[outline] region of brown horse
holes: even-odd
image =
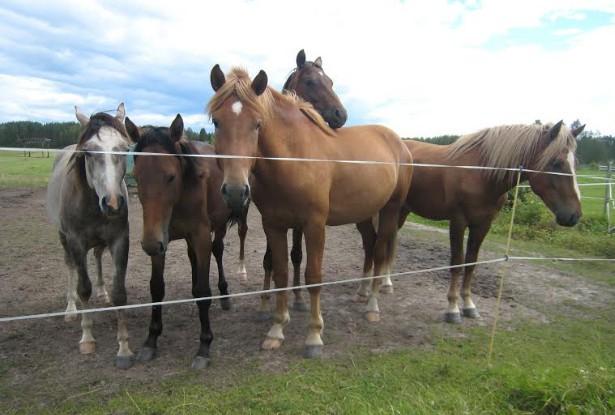
[[[307,258],[305,277],[307,285],[322,282],[322,263],[326,226],[370,222],[377,214],[379,219],[374,261],[376,274],[381,275],[389,269],[393,258],[399,213],[409,188],[412,172],[410,154],[394,132],[381,126],[368,126],[345,128],[335,131],[330,129],[311,105],[295,97],[281,94],[267,86],[267,75],[262,71],[251,81],[245,70],[233,69],[227,80],[217,64],[211,71],[211,81],[215,94],[207,106],[216,130],[216,153],[239,157],[219,159],[224,173],[224,182],[221,191],[230,208],[239,215],[246,200],[251,195],[262,216],[263,227],[272,251],[273,275],[276,287],[288,287],[288,261],[287,232],[289,228],[301,228],[305,235]],[[320,310],[320,287],[309,287],[311,315],[305,351],[307,357],[319,356],[322,348],[321,332],[324,326]],[[263,349],[278,349],[284,339],[283,328],[289,321],[287,291],[276,292],[276,308],[273,325],[262,345]],[[260,157],[297,157],[323,159],[373,160],[381,163],[362,165],[326,162],[301,162],[254,159]],[[367,317],[371,322],[380,319],[377,300],[380,282],[378,278],[373,280],[373,288],[368,307]],[[253,180],[248,180],[252,172]]]
[[[296,56],[296,67],[291,73],[284,85],[283,89],[285,93],[295,94],[304,100],[312,104],[315,110],[319,112],[331,128],[341,128],[347,120],[347,113],[339,98],[333,90],[333,82],[323,70],[321,56],[312,62],[306,60],[305,50],[301,49]],[[292,236],[292,247],[290,256],[293,267],[293,285],[298,287],[301,283],[302,241],[303,235],[300,229],[293,229]],[[268,290],[270,287],[272,267],[271,249],[267,246],[266,254],[263,260],[263,267],[265,271],[264,289]],[[269,319],[270,313],[269,294],[262,294],[261,299],[261,305],[258,317],[261,320]],[[293,309],[297,311],[307,311],[307,307],[302,297],[300,289],[295,289],[294,294]],[[243,220],[239,222],[240,227],[247,221]]]
[[[580,195],[575,175],[575,162],[576,136],[582,132],[584,126],[571,131],[560,121],[554,125],[506,125],[486,129],[462,137],[452,145],[437,145],[416,141],[404,141],[416,163],[456,166],[460,165],[511,168],[522,166],[527,170],[551,171],[570,175],[553,175],[530,172],[522,172],[521,181],[528,181],[532,189],[555,215],[557,223],[564,226],[574,226],[581,216]],[[416,166],[406,203],[400,216],[400,228],[410,211],[431,220],[449,220],[451,265],[463,264],[463,245],[465,230],[469,228],[465,263],[476,262],[480,247],[495,217],[506,201],[507,192],[516,185],[517,172],[501,170],[478,170]],[[462,321],[458,305],[461,268],[451,269],[451,279],[448,294],[448,309],[444,317],[447,322],[456,323]],[[465,267],[461,296],[463,300],[463,316],[470,318],[479,318],[479,313],[471,297],[471,283],[475,269],[474,265]],[[367,298],[367,284],[361,284],[357,297]],[[370,269],[370,258],[366,258],[365,268]]]
[[[151,256],[152,268],[150,287],[152,301],[159,302],[164,300],[164,274],[165,254],[169,241],[185,238],[188,248],[188,255],[192,269],[192,292],[194,297],[206,297],[212,294],[209,283],[210,256],[213,251],[220,269],[218,287],[222,295],[228,295],[227,285],[221,265],[223,247],[222,243],[230,213],[219,193],[222,177],[214,159],[198,158],[190,155],[207,153],[207,148],[201,149],[195,144],[185,139],[183,132],[183,121],[179,113],[169,128],[144,127],[141,131],[127,117],[126,128],[130,136],[137,144],[135,152],[167,154],[172,156],[154,156],[136,155],[133,173],[137,181],[139,198],[143,208],[143,233],[141,243],[145,252]],[[197,302],[201,326],[200,345],[192,364],[192,368],[205,368],[209,363],[209,350],[213,337],[209,320],[210,299]],[[162,306],[153,306],[148,337],[138,355],[140,361],[149,361],[157,355],[157,340],[162,332]],[[226,298],[221,300],[222,309],[230,309],[230,300]],[[217,232],[212,246],[210,232],[213,228]]]

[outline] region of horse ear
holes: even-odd
[[[210,77],[211,84],[214,91],[218,91],[219,88],[223,86],[226,80],[224,74],[221,69],[218,63],[212,68],[211,72]]]
[[[571,131],[572,134],[575,138],[579,136],[583,131],[586,125],[584,124],[579,127],[578,127]]]
[[[259,72],[252,82],[251,86],[257,96],[259,96],[265,91],[267,87],[268,79],[267,74],[262,70],[259,71]]]
[[[322,68],[322,59],[323,58],[319,57],[314,61],[314,65],[320,68]]]
[[[180,114],[177,114],[176,118],[173,121],[170,127],[170,137],[172,142],[177,142],[182,138],[184,131],[184,125],[183,120]]]
[[[123,102],[119,104],[116,111],[116,118],[121,122],[123,122],[125,118],[125,107]]]
[[[83,127],[84,127],[89,123],[90,119],[90,118],[81,112],[77,106],[75,106],[75,114],[77,119],[81,125]]]
[[[306,55],[304,49],[301,49],[298,53],[296,59],[297,68],[302,68],[304,65],[306,61]]]
[[[124,123],[125,121],[125,124],[126,130],[131,140],[136,143],[141,139],[139,130],[137,126],[128,118],[130,117],[126,117]]]
[[[554,140],[559,134],[560,131],[563,124],[563,120],[561,120],[558,122],[550,128],[549,132],[549,136],[550,140]]]

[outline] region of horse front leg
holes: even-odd
[[[463,249],[464,235],[467,224],[465,219],[455,218],[450,220],[449,230],[451,257],[451,265],[458,265],[462,264],[463,258]],[[445,322],[457,324],[461,322],[461,317],[458,305],[459,295],[459,281],[462,270],[459,268],[453,268],[450,270],[451,278],[447,296],[448,302],[448,306],[445,316]]]
[[[288,285],[288,259],[287,230],[275,227],[269,226],[263,222],[268,244],[271,249],[273,273],[273,277],[276,288],[286,288]],[[281,346],[284,339],[283,330],[290,320],[290,316],[288,310],[288,295],[287,291],[280,291],[276,293],[276,309],[273,318],[273,324],[266,336],[266,338],[262,344],[262,349],[267,350],[272,350],[277,349]]]
[[[301,285],[301,274],[302,250],[303,231],[299,228],[294,228],[292,232],[293,242],[291,252],[291,261],[293,265],[293,286],[297,287]],[[293,291],[294,295],[293,310],[303,312],[308,310],[307,306],[302,297],[301,289],[296,287]]]
[[[263,282],[263,292],[260,297],[260,308],[257,314],[257,320],[261,321],[265,321],[270,319],[270,295],[268,292],[270,289],[272,276],[273,266],[273,262],[271,248],[269,243],[267,241],[266,252],[263,258],[264,279]]]
[[[129,248],[128,229],[126,229],[125,234],[118,238],[110,247],[111,255],[114,266],[113,285],[111,299],[113,306],[121,306],[126,305],[127,301],[125,282]],[[117,310],[116,314],[117,318],[117,339],[119,346],[115,362],[116,367],[123,369],[129,369],[134,363],[133,354],[129,346],[129,336],[126,321],[126,315],[124,310]]]
[[[153,305],[151,311],[151,318],[147,337],[142,347],[137,356],[138,360],[144,362],[150,361],[157,356],[157,342],[158,338],[162,333],[163,328],[162,319],[162,305]],[[157,256],[151,256],[151,263],[150,292],[152,302],[161,302],[164,300],[165,292],[164,273],[165,261],[165,254]]]
[[[96,266],[96,272],[97,276],[95,286],[95,292],[97,297],[102,298],[105,304],[110,304],[111,302],[110,298],[105,286],[102,270],[102,256],[104,251],[104,247],[95,247],[94,250],[94,255]]]
[[[465,263],[471,263],[476,262],[478,257],[478,253],[482,243],[491,226],[491,219],[478,225],[469,227],[469,235],[467,245]],[[462,312],[464,317],[471,318],[479,318],[480,315],[471,297],[471,284],[476,265],[465,266],[461,295],[464,303]]]
[[[77,275],[77,293],[83,309],[87,308],[92,292],[92,288],[87,269],[87,250],[78,248],[72,250],[73,260],[76,267]],[[95,352],[96,348],[96,344],[95,339],[92,333],[93,319],[91,313],[83,313],[81,316],[82,337],[79,343],[79,349],[81,354],[90,354]]]
[[[322,261],[324,252],[325,236],[325,225],[324,224],[310,224],[304,228],[307,254],[305,278],[307,285],[322,283]],[[321,337],[324,326],[320,304],[320,295],[321,287],[309,287],[308,291],[310,295],[310,320],[308,330],[308,334],[305,343],[304,356],[307,358],[319,357],[322,352],[323,342]]]
[[[238,233],[240,245],[238,273],[240,281],[247,282],[247,273],[245,265],[245,241],[248,230],[247,216],[248,209],[247,206],[241,219],[238,223]]]
[[[59,237],[65,253],[65,262],[68,269],[67,278],[67,296],[66,294],[67,301],[66,314],[64,318],[65,322],[75,321],[77,318],[77,314],[76,301],[78,300],[77,289],[78,277],[76,271],[76,265],[66,237],[63,233],[59,232]]]
[[[368,301],[369,291],[369,287],[371,284],[371,280],[369,279],[373,274],[374,250],[376,235],[372,220],[371,219],[357,224],[355,224],[361,235],[364,252],[364,257],[363,276],[365,279],[361,280],[359,287],[353,299],[354,302],[361,303],[365,303]]]
[[[191,250],[194,257],[192,288],[192,293],[194,298],[211,297],[212,294],[209,281],[209,277],[211,253],[212,246],[210,232],[208,227],[202,226],[208,229],[201,229],[193,234],[188,241],[188,245]],[[210,346],[213,340],[213,334],[211,328],[209,316],[209,311],[212,301],[211,299],[197,301],[197,305],[199,313],[199,318],[201,326],[200,341],[199,347],[190,367],[194,369],[203,369],[210,365]]]
[[[221,230],[216,230],[214,240],[212,246],[212,252],[216,260],[218,271],[218,287],[221,295],[229,295],[228,284],[225,277],[223,262],[224,244],[224,237],[227,230],[223,229]],[[220,305],[223,310],[230,310],[232,306],[230,297],[220,298]]]

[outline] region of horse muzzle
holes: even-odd
[[[338,108],[334,108],[323,112],[323,117],[328,124],[331,128],[336,129],[342,127],[346,123],[347,119],[347,114],[346,110],[342,107]]]
[[[221,192],[224,200],[227,206],[231,210],[234,217],[239,217],[248,203],[250,199],[250,189],[249,185],[231,185],[224,183],[221,188]]]
[[[556,216],[556,221],[560,226],[571,227],[577,224],[581,216],[579,213],[575,212],[569,213],[571,212],[558,212]]]
[[[123,210],[125,206],[126,202],[123,195],[104,195],[100,200],[100,207],[103,214],[110,217],[119,215]]]

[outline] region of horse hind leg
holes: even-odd
[[[224,244],[224,240],[223,240],[225,232],[223,233],[216,232],[214,240],[212,246],[212,252],[215,258],[217,264],[218,272],[218,288],[221,295],[229,295],[228,284],[225,277],[223,262]],[[220,305],[223,310],[230,310],[232,307],[231,300],[228,296],[220,299]]]
[[[450,269],[451,278],[447,295],[448,303],[448,307],[444,317],[446,322],[456,324],[461,322],[461,316],[458,305],[459,295],[459,281],[462,270],[459,267]],[[451,255],[451,266],[460,265],[463,260],[463,246],[466,224],[464,220],[452,219],[449,226],[449,231]]]
[[[128,230],[125,235],[119,238],[115,242],[110,248],[112,258],[114,266],[113,283],[112,298],[111,298],[113,306],[121,306],[126,305],[127,301],[125,286],[126,268],[127,268],[129,243],[128,238]],[[115,361],[115,367],[122,369],[127,369],[133,366],[134,360],[134,356],[129,346],[129,336],[126,323],[125,310],[118,310],[116,314],[117,320],[117,332],[118,350]]]
[[[270,294],[267,292],[270,290],[271,284],[273,265],[272,254],[270,246],[268,242],[267,245],[266,252],[263,258],[264,279],[263,282],[263,293],[260,297],[260,308],[257,314],[257,320],[261,321],[265,321],[271,319],[270,309]]]
[[[472,263],[477,261],[479,249],[485,237],[489,230],[491,223],[487,222],[476,226],[471,226],[470,229],[468,239],[465,263]],[[462,312],[464,317],[471,318],[479,318],[480,315],[471,297],[471,284],[476,265],[465,266],[461,295],[464,303]]]
[[[95,285],[95,293],[98,298],[102,298],[105,304],[111,304],[111,300],[107,290],[106,289],[103,277],[102,268],[102,256],[104,251],[104,247],[95,247],[94,250],[94,256],[96,265],[96,269],[97,277]]]
[[[365,303],[368,301],[369,291],[369,287],[372,282],[371,278],[373,274],[374,250],[376,235],[375,229],[371,220],[369,220],[356,224],[357,228],[361,234],[364,252],[364,258],[363,275],[364,279],[360,282],[359,287],[353,299],[354,302],[359,303]]]
[[[386,272],[385,270],[386,275],[381,279],[382,283],[380,289],[380,293],[385,294],[392,294],[394,290],[392,282],[390,276],[390,264],[391,260],[387,258]],[[372,219],[372,224],[373,222],[374,229],[378,229],[378,225],[379,221],[378,215],[375,215]],[[387,247],[387,252],[389,249]],[[389,257],[392,255],[388,255]]]
[[[77,293],[77,277],[76,272],[72,265],[68,267],[67,280],[67,303],[66,314],[64,318],[66,322],[69,322],[77,320],[77,313],[76,302],[78,298]]]
[[[291,261],[293,265],[293,286],[297,287],[301,285],[301,276],[302,248],[303,233],[301,229],[293,229],[293,243],[291,251]],[[303,312],[308,311],[308,307],[302,297],[301,289],[296,287],[293,291],[294,295],[293,310]]]

